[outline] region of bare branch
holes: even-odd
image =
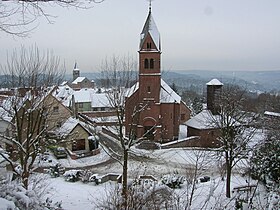
[[[17,1],[11,0],[1,0],[0,5],[0,31],[15,36],[21,37],[25,37],[29,35],[31,31],[35,29],[38,25],[38,18],[43,17],[49,23],[54,23],[53,19],[55,16],[48,14],[44,6],[47,5],[52,5],[62,7],[68,7],[66,8],[72,7],[80,9],[88,9],[93,7],[92,3],[93,4],[98,4],[103,2],[105,0],[91,0],[87,1],[79,0],[21,0]]]

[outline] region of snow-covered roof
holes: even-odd
[[[74,91],[73,95],[74,95],[75,102],[83,102],[81,103],[88,102],[92,102],[93,98],[92,96],[94,93],[94,89],[80,89],[82,90]]]
[[[224,124],[223,123],[221,117],[221,115],[213,115],[211,111],[209,110],[204,110],[190,119],[185,123],[188,127],[190,127],[202,130],[204,129],[208,129],[221,128],[221,127],[230,125],[231,126],[240,126],[240,123],[234,119],[230,117],[228,118],[228,122]]]
[[[85,127],[85,123],[82,122],[75,118],[71,117],[69,118],[65,121],[66,122],[62,124],[62,126],[54,130],[54,133],[59,136],[65,136],[69,135],[72,131],[78,124],[82,126],[86,131],[90,133],[90,131]]]
[[[215,124],[215,120],[216,116],[213,115],[210,110],[204,110],[190,119],[185,123],[188,127],[190,127],[198,129],[206,129],[217,128],[217,126]]]
[[[275,112],[265,111],[264,114],[265,115],[276,117],[280,117],[280,113]]]
[[[56,91],[53,92],[53,95],[60,98],[66,98],[70,96],[74,93],[74,90],[70,87],[67,85],[63,85],[65,86],[59,86]]]
[[[139,87],[139,82],[136,82],[132,87],[127,89],[127,91],[125,95],[127,97],[129,97],[137,91]]]
[[[109,102],[108,95],[105,93],[95,93],[97,94],[93,94],[92,97],[91,106],[94,107],[111,107],[110,100]]]
[[[85,77],[78,77],[71,83],[73,84],[77,84],[81,82],[85,79],[87,78]]]
[[[151,37],[156,46],[159,51],[161,50],[160,41],[160,35],[154,20],[152,16],[151,11],[150,11],[147,18],[141,33],[140,38],[140,49],[141,49],[145,39],[146,38],[149,33]]]
[[[63,81],[60,85],[60,86],[64,86],[67,85],[68,81]]]
[[[181,101],[181,97],[165,82],[162,78],[161,80],[160,98],[160,103],[180,103]],[[135,92],[139,89],[139,82],[137,82],[129,89],[126,95],[128,97],[129,97]]]
[[[163,103],[180,103],[181,101],[181,97],[166,83],[162,78],[161,80],[161,85],[160,98],[160,102]]]
[[[206,84],[206,85],[211,86],[221,86],[224,84],[222,83],[217,79],[213,79],[207,83]]]

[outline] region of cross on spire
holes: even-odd
[[[152,2],[154,0],[148,0],[149,2],[149,12],[151,12]]]

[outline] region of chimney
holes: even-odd
[[[221,95],[221,91],[223,84],[217,79],[212,79],[210,82],[206,83],[207,87],[207,109],[211,111],[213,115],[214,115],[218,114],[220,110],[219,101]]]

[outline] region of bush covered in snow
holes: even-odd
[[[279,185],[280,183],[280,139],[276,138],[271,138],[273,139],[267,140],[261,144],[257,150],[255,150],[252,156],[251,161],[251,172],[253,176],[254,177],[262,181],[267,184],[267,187],[270,187],[268,182],[272,181],[273,183],[272,185],[276,184]]]
[[[81,175],[83,171],[81,170],[68,170],[70,171],[66,171],[63,175],[66,181],[73,182],[79,181],[81,179]]]
[[[168,186],[169,187],[174,189],[175,188],[180,188],[183,183],[184,183],[185,179],[185,177],[177,174],[166,174],[168,175],[164,175],[161,179],[162,183]]]
[[[95,184],[99,184],[99,180],[96,173],[94,173],[90,170],[83,170],[85,171],[81,171],[80,176],[81,180],[83,183],[94,182]]]
[[[30,180],[30,186],[28,190],[23,187],[22,183],[17,180],[11,181],[2,178],[0,188],[0,210],[9,210],[30,209],[40,209],[44,210],[51,209],[61,209],[61,203],[53,203],[49,198],[43,199],[46,195],[48,190],[47,185],[41,180],[42,176],[41,178],[33,179]]]
[[[131,185],[128,189],[128,193],[127,208],[123,207],[123,198],[121,194],[121,185],[117,185],[114,189],[107,191],[104,199],[97,201],[96,206],[100,209],[108,210],[115,209],[119,210],[126,209],[141,209],[145,210],[154,209],[173,209],[174,202],[173,191],[165,185],[159,184],[157,182],[147,181],[142,182],[134,181],[138,184]]]

